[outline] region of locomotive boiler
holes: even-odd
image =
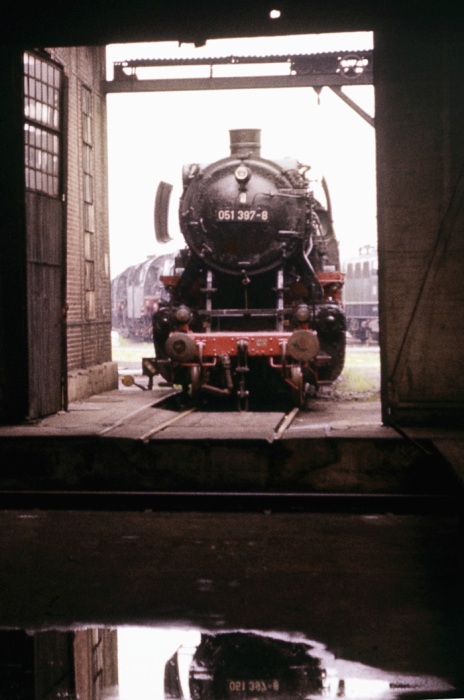
[[[345,319],[341,298],[343,275],[339,269],[338,245],[332,224],[328,191],[324,181],[317,197],[308,175],[309,167],[301,165],[296,159],[271,160],[261,157],[261,132],[257,129],[230,130],[230,155],[208,165],[192,164],[183,167],[183,188],[179,208],[179,225],[187,246],[178,253],[172,275],[162,277],[170,298],[153,316],[153,332],[157,371],[170,383],[181,386],[184,393],[195,399],[205,392],[237,398],[238,409],[247,410],[250,395],[276,396],[284,390],[300,408],[325,385],[332,383],[342,371],[345,351]],[[171,186],[160,182],[155,209],[155,228],[158,241],[168,241],[167,216]]]

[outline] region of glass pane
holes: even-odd
[[[95,319],[96,315],[95,308],[95,291],[86,291],[86,318],[92,320],[90,319]]]
[[[90,173],[92,172],[91,163],[91,148],[87,145],[85,143],[83,150],[83,169],[85,173]]]
[[[91,119],[88,115],[84,115],[83,120],[83,138],[84,142],[88,144],[92,144],[91,127]]]
[[[84,176],[84,198],[85,202],[90,203],[94,202],[93,201],[93,183],[92,178],[90,175],[86,174]]]
[[[85,286],[86,290],[92,290],[95,288],[94,279],[94,265],[93,261],[86,261],[85,266]]]
[[[24,85],[24,112],[27,119],[41,122],[47,126],[58,131],[59,123],[59,108],[60,94],[58,89],[61,79],[61,73],[58,68],[51,63],[32,54],[24,53],[24,70],[25,76]],[[40,129],[30,123],[25,123],[25,163],[28,167],[26,174],[26,187],[53,196],[58,196],[59,190],[59,138],[57,133],[52,133],[47,129]]]
[[[85,221],[85,229],[90,232],[95,232],[94,211],[94,205],[89,203],[84,203]]]
[[[51,134],[43,129],[39,129],[31,125],[25,124],[25,164],[38,173],[33,177],[29,173],[26,179],[27,187],[33,189],[57,196],[59,191],[59,154],[58,150],[59,146],[59,141],[56,134]],[[43,177],[38,176],[39,170]]]
[[[94,261],[94,234],[86,231],[84,239],[84,247],[85,259],[89,261]]]

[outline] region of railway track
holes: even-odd
[[[0,490],[0,509],[88,510],[103,511],[145,510],[183,512],[310,512],[383,514],[452,514],[462,512],[462,490],[440,490],[438,478],[436,493],[422,493],[420,482],[416,493],[391,492],[381,493],[315,492],[302,481],[300,460],[305,458],[304,452],[298,452],[293,472],[285,472],[292,458],[291,440],[302,446],[301,435],[310,426],[318,431],[311,433],[323,438],[328,437],[320,428],[326,424],[319,422],[324,415],[315,411],[313,416],[296,408],[283,410],[238,412],[224,410],[224,404],[216,410],[179,406],[179,391],[169,390],[123,413],[121,402],[114,403],[114,411],[108,411],[95,432],[77,438],[73,450],[73,461],[81,459],[90,478],[79,483],[80,473],[45,487],[47,479],[37,480],[35,487],[29,488],[25,482],[16,489],[9,487]],[[185,481],[182,463],[176,477],[176,445],[184,444],[183,459],[190,448],[208,471],[212,466],[220,474],[223,457],[227,455],[226,480],[209,481],[206,473],[204,481],[192,472]],[[126,454],[134,481],[114,482],[112,468],[115,454],[120,462]],[[149,474],[152,463],[156,475],[159,460],[166,465],[160,470],[172,469],[174,487],[170,490],[161,486],[157,490],[157,477]],[[232,473],[234,462],[244,475],[247,468],[253,474],[257,458],[265,476],[242,480]],[[56,444],[45,439],[42,455],[42,441],[38,442],[41,461],[49,448],[55,461],[63,439],[59,437]],[[87,488],[92,481],[93,459],[97,470],[95,487]],[[143,475],[140,479],[136,464],[139,458]],[[424,461],[433,460],[433,455],[425,452]],[[197,441],[198,447],[187,447]]]
[[[249,411],[241,413],[235,411],[213,410],[203,411],[196,407],[179,408],[174,405],[179,393],[174,391],[152,403],[147,404],[100,430],[97,435],[112,437],[131,437],[146,443],[156,439],[170,439],[180,437],[184,439],[213,438],[223,439],[236,438],[238,434],[242,437],[263,437],[269,442],[281,439],[300,412],[298,408],[276,411]]]
[[[193,491],[170,491],[40,490],[25,490],[13,491],[1,490],[0,495],[0,510],[49,510],[182,512],[257,512],[269,515],[273,513],[334,513],[356,515],[371,515],[462,516],[462,499],[459,495],[407,494],[308,493],[297,492]]]

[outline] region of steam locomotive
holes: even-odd
[[[346,315],[347,329],[353,338],[357,339],[362,343],[379,342],[378,279],[378,266],[377,249],[369,244],[359,248],[359,254],[346,260],[343,265],[345,275],[344,294],[344,306]]]
[[[301,700],[322,695],[326,684],[326,671],[317,657],[312,655],[313,648],[307,643],[288,641],[257,633],[233,631],[214,634],[202,633],[199,645],[194,648],[182,647],[166,662],[164,680],[164,700],[254,700],[258,697],[275,700],[288,699]]]
[[[143,262],[129,267],[113,279],[111,283],[112,311],[112,329],[119,332],[122,336],[138,342],[151,342],[153,338],[152,323],[152,315],[158,308],[165,295],[165,289],[159,277],[165,272],[169,274],[174,258],[174,252],[159,256],[151,255]]]
[[[166,381],[181,386],[184,394],[196,399],[205,393],[235,397],[239,410],[248,410],[250,395],[287,393],[300,408],[324,385],[332,383],[342,371],[345,351],[345,317],[341,297],[344,277],[340,270],[338,244],[333,230],[328,189],[324,180],[317,196],[307,175],[309,168],[292,158],[272,161],[261,157],[261,131],[257,129],[230,130],[230,156],[206,165],[192,164],[183,167],[183,188],[179,208],[179,225],[187,246],[178,253],[172,275],[162,275],[161,279],[169,293],[169,299],[153,314],[153,335],[156,357],[156,369]],[[158,242],[170,241],[167,225],[171,184],[159,183],[155,204],[155,231]]]

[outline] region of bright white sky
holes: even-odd
[[[325,176],[330,190],[335,228],[343,258],[355,255],[362,244],[376,244],[375,130],[328,88],[322,90],[319,101],[313,88],[270,89],[159,93],[109,94],[107,98],[108,110],[109,192],[111,259],[112,279],[129,266],[142,262],[148,255],[161,254],[184,244],[177,225],[178,199],[180,195],[182,166],[187,163],[207,163],[229,155],[229,130],[239,128],[261,128],[261,156],[270,159],[291,156],[310,166],[313,177]],[[372,33],[364,33],[276,37],[208,41],[204,47],[196,48],[191,44],[179,47],[176,42],[144,44],[111,45],[107,47],[109,74],[111,78],[113,61],[176,56],[184,57],[313,53],[342,50],[364,50],[372,48]],[[156,189],[161,179],[173,184],[170,215],[170,233],[177,241],[170,248],[156,243],[153,225],[153,206]],[[342,89],[373,117],[374,111],[374,86],[351,86]]]

